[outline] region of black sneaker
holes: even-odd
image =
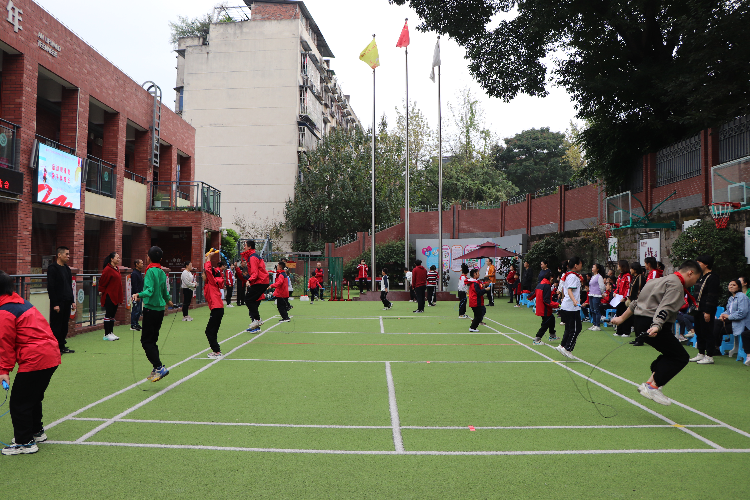
[[[64,354],[75,353],[75,350],[70,349],[67,347],[65,347],[60,350],[61,354]]]

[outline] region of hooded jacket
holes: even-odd
[[[224,280],[221,271],[217,268],[213,267],[210,261],[206,261],[204,265],[205,282],[204,287],[204,296],[208,304],[210,309],[215,309],[224,307],[221,297],[221,291],[224,287]]]
[[[254,249],[247,249],[241,253],[243,260],[247,261],[248,278],[247,282],[250,286],[258,284],[269,284],[269,274],[263,261]]]
[[[10,295],[0,295],[0,374],[6,375],[10,373],[17,363],[19,373],[43,370],[60,365],[61,359],[59,344],[54,336],[48,323],[41,313],[28,301],[14,293]]]
[[[559,307],[559,303],[551,301],[551,287],[550,283],[547,279],[543,279],[537,286],[535,290],[536,303],[535,314],[542,317],[551,316],[553,313],[553,309]]]
[[[281,271],[277,273],[276,280],[270,287],[275,289],[273,295],[274,297],[281,298],[289,298],[289,284],[288,277],[285,271]]]

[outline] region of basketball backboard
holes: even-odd
[[[750,201],[750,156],[742,159],[737,160],[713,167],[712,170],[712,203],[721,203],[728,202],[739,203],[744,209]]]
[[[617,224],[621,226],[629,226],[632,222],[632,200],[631,193],[629,191],[608,197],[605,200],[606,212],[606,223]]]

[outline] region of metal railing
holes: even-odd
[[[131,171],[125,169],[124,173],[125,179],[128,179],[142,184],[146,184],[146,177],[137,174]]]
[[[116,198],[116,166],[110,163],[88,154],[87,161],[86,190],[101,195]]]
[[[526,201],[526,194],[522,194],[515,196],[507,200],[507,205],[509,206],[517,204]]]
[[[336,247],[340,247],[346,245],[355,241],[357,241],[357,232],[350,234],[338,239],[334,242]]]
[[[19,143],[17,131],[21,127],[11,122],[0,119],[0,167],[7,168],[15,171],[19,171]]]
[[[76,154],[75,148],[71,148],[53,140],[37,134],[35,136],[39,143],[44,144],[48,146],[68,153],[72,155]]]
[[[724,163],[750,155],[750,115],[746,115],[735,119],[721,126],[719,136],[719,164]]]
[[[574,179],[570,181],[565,186],[566,190],[570,190],[597,183],[596,179],[578,178],[579,179]]]
[[[558,194],[559,186],[548,186],[550,187],[542,188],[537,190],[532,194],[534,199],[540,198],[554,194]]]
[[[399,219],[400,220],[396,220],[389,222],[378,224],[375,227],[375,231],[376,233],[389,228],[397,225],[403,222]],[[372,228],[368,229],[368,234],[372,234]]]
[[[695,136],[658,151],[656,157],[656,168],[657,186],[662,186],[697,176],[701,174],[701,144],[700,135]]]
[[[171,181],[152,181],[146,183],[149,187],[150,192],[149,199],[149,210],[197,211],[201,211],[220,216],[221,191],[203,182]]]
[[[414,207],[411,208],[411,212],[437,212],[439,207],[436,203],[435,205],[426,205]],[[443,211],[450,210],[451,204],[450,202],[443,202]]]

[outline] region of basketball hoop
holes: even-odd
[[[724,202],[710,204],[711,213],[716,225],[716,227],[722,229],[727,227],[731,211],[738,209],[740,207],[740,203]]]
[[[612,236],[612,229],[617,228],[621,226],[619,223],[601,223],[600,225],[604,227],[604,230],[607,238],[611,238]]]

